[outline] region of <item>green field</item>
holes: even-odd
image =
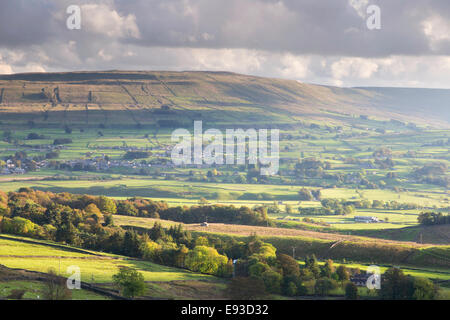
[[[25,292],[23,299],[29,299],[36,300],[43,299],[42,292],[44,285],[43,283],[35,281],[7,281],[3,282],[0,282],[0,297],[6,297],[11,294],[13,290],[24,290]],[[106,297],[83,289],[78,290],[72,290],[72,300],[111,300]]]
[[[146,295],[150,297],[181,298],[190,298],[190,296],[184,296],[178,292],[172,292],[173,287],[180,286],[185,282],[193,288],[204,286],[211,290],[216,290],[220,293],[224,288],[223,281],[212,276],[190,272],[185,270],[158,265],[150,262],[110,254],[91,252],[95,254],[82,254],[70,251],[69,247],[60,249],[50,247],[44,242],[37,241],[33,244],[20,242],[21,239],[31,240],[24,238],[7,236],[12,240],[0,239],[0,265],[15,269],[21,269],[46,273],[51,269],[55,270],[60,276],[70,276],[66,272],[68,266],[76,266],[80,268],[81,274],[81,281],[98,285],[107,288],[112,288],[112,276],[119,271],[119,267],[126,266],[136,269],[143,275],[148,287]],[[32,280],[26,280],[2,281],[0,276],[0,297],[5,297],[15,289],[22,289],[27,290],[24,298],[37,299],[37,295],[42,298],[41,290],[44,283]],[[105,299],[105,297],[86,290],[72,290],[72,299],[91,300]]]
[[[112,275],[118,272],[120,266],[126,266],[138,269],[142,272],[146,281],[200,280],[215,280],[211,276],[189,272],[185,270],[167,267],[148,262],[110,254],[100,253],[96,256],[85,254],[79,254],[68,251],[51,248],[44,245],[34,244],[28,244],[15,240],[4,240],[0,239],[0,250],[1,264],[11,268],[18,268],[42,272],[47,272],[50,267],[64,274],[68,266],[75,265],[81,268],[82,281],[99,283],[112,281]],[[9,257],[13,251],[14,254],[10,257]]]

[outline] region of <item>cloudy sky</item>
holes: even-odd
[[[0,74],[24,72],[125,69],[130,70],[221,70],[263,76],[294,79],[304,82],[344,86],[398,86],[450,88],[450,1],[446,0],[107,0],[101,1],[73,0],[0,0]],[[71,5],[79,6],[81,14],[81,28],[72,30],[67,27],[68,9]],[[367,20],[373,21],[373,11],[366,12],[371,5],[376,5],[380,10],[381,29],[368,29]]]

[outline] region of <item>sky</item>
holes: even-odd
[[[97,1],[77,0],[0,0],[0,74],[31,72],[77,71],[86,70],[203,70],[226,71],[269,77],[292,79],[304,82],[340,86],[378,86],[450,88],[450,1],[446,0],[158,0],[103,0]],[[79,9],[79,13],[70,9],[74,6]]]

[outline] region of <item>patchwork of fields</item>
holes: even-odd
[[[205,227],[195,224],[183,224],[184,228],[196,235],[206,234],[224,238],[244,239],[254,233],[276,246],[279,251],[290,255],[294,247],[299,258],[315,253],[322,260],[329,258],[361,268],[371,262],[388,265],[405,265],[405,273],[448,281],[450,232],[449,225],[424,226],[419,224],[418,217],[423,212],[450,213],[450,119],[438,99],[431,99],[426,113],[420,104],[430,95],[447,96],[447,92],[422,92],[425,98],[410,103],[408,90],[352,89],[309,85],[287,80],[271,79],[217,72],[86,72],[80,73],[39,74],[0,76],[1,99],[0,104],[0,190],[7,192],[28,188],[51,192],[107,196],[119,200],[138,197],[167,203],[168,207],[223,206],[262,208],[275,227],[212,223]],[[0,265],[46,273],[50,267],[62,272],[70,265],[78,265],[82,270],[83,280],[110,288],[113,274],[122,266],[130,266],[141,271],[148,285],[147,296],[163,298],[223,298],[224,282],[216,278],[126,257],[97,252],[93,253],[0,238]],[[204,129],[259,128],[280,130],[279,171],[273,176],[260,175],[260,165],[195,165],[175,166],[171,160],[173,129],[185,128],[192,132],[195,120],[202,120]],[[157,221],[166,226],[178,224],[172,221],[120,215],[113,215],[114,223],[119,226],[148,229]],[[41,285],[34,280],[14,280],[4,283],[0,280],[0,296],[5,296],[14,288],[26,287],[36,297]],[[379,223],[355,222],[356,215],[379,218]],[[322,211],[331,200],[340,201],[333,210]],[[100,298],[84,291],[75,298]]]

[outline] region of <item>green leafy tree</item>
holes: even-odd
[[[209,274],[216,274],[219,270],[221,265],[229,263],[227,257],[219,254],[215,248],[204,246],[197,246],[187,254],[185,261],[185,266],[189,269],[195,272],[199,272]]]
[[[315,293],[321,296],[325,296],[328,295],[331,290],[336,289],[337,285],[335,281],[331,279],[327,278],[322,278],[317,280],[314,287]]]
[[[316,279],[319,278],[320,274],[320,267],[317,260],[316,256],[314,254],[311,256],[306,257],[305,262],[305,266],[311,273]]]
[[[132,298],[143,295],[145,292],[145,287],[144,276],[136,270],[131,268],[122,266],[117,274],[113,275],[113,281],[120,291],[122,295],[128,298]]]
[[[138,211],[134,205],[128,201],[122,201],[118,203],[117,208],[117,214],[122,215],[138,216]]]
[[[291,281],[292,282],[289,282],[286,289],[284,293],[288,296],[295,296],[297,293],[298,288],[297,287],[295,283]]]
[[[439,289],[431,280],[423,278],[418,277],[414,279],[413,285],[414,289],[413,298],[415,300],[433,300],[437,298],[438,297]]]
[[[321,269],[321,275],[322,277],[331,278],[333,274],[335,271],[335,269],[333,265],[333,261],[330,259],[328,259],[325,263]]]
[[[381,288],[379,291],[379,295],[381,299],[390,300],[402,300],[409,299],[413,296],[414,290],[412,278],[405,275],[401,269],[395,268],[390,268],[382,275],[381,282]]]
[[[301,201],[310,201],[314,200],[314,198],[310,190],[306,189],[307,188],[302,188],[298,193],[298,199]]]
[[[103,214],[116,214],[117,210],[116,204],[115,204],[114,200],[111,199],[104,196],[100,196],[98,199],[98,207]]]
[[[250,265],[248,269],[248,270],[250,276],[260,278],[264,272],[270,268],[267,264],[256,260],[253,261],[257,261],[256,262]]]
[[[281,274],[270,269],[265,271],[264,271],[261,276],[262,279],[264,283],[265,287],[268,293],[269,292],[275,294],[280,294],[281,292],[282,275]]]

